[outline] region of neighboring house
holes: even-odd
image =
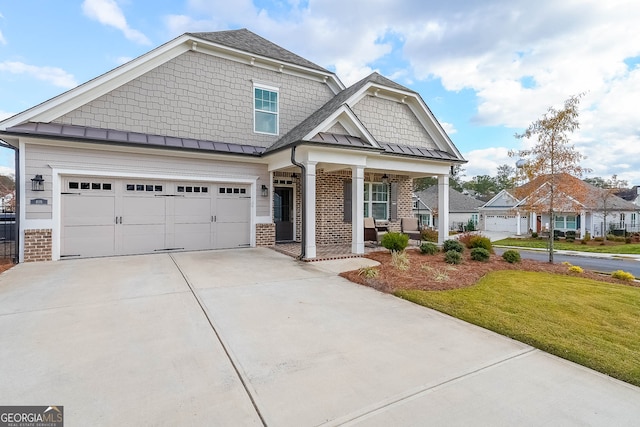
[[[303,258],[315,259],[317,245],[350,244],[353,253],[364,254],[364,216],[388,220],[390,230],[400,230],[400,218],[412,216],[412,179],[437,175],[443,192],[448,189],[450,167],[465,161],[418,93],[375,73],[346,88],[334,73],[245,30],[184,34],[136,59],[52,99],[0,122],[0,138],[19,151],[19,260],[24,261],[238,247],[271,246],[278,241],[301,241]],[[449,223],[445,196],[438,207],[443,225]]]
[[[623,189],[617,192],[616,195],[624,200],[628,201],[639,207],[640,207],[640,186],[634,186],[630,189]]]
[[[464,230],[471,219],[477,227],[479,220],[479,213],[478,208],[485,203],[472,197],[461,193],[452,188],[449,188],[449,213],[448,230]],[[436,227],[438,215],[439,197],[438,186],[432,186],[422,191],[414,193],[414,206],[413,210],[414,216],[420,219],[420,224],[425,227]]]
[[[558,174],[555,198],[559,202],[553,220],[554,229],[564,232],[575,230],[578,236],[584,236],[587,231],[593,236],[601,236],[608,233],[611,229],[624,229],[628,231],[638,231],[639,227],[638,207],[631,203],[620,198],[604,189],[598,188],[568,174]],[[481,229],[489,231],[506,231],[516,234],[521,234],[533,231],[540,233],[550,230],[551,219],[548,214],[549,186],[549,176],[541,176],[514,190],[514,193],[522,195],[523,199],[518,199],[505,189],[480,208],[481,218]]]

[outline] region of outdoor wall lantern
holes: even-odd
[[[389,178],[387,174],[385,173],[382,177],[382,183],[386,185],[389,183]]]
[[[31,179],[32,185],[32,191],[44,191],[44,180],[42,176],[43,175],[37,174],[35,177]]]
[[[267,197],[269,192],[269,191],[268,187],[264,184],[262,184],[261,191],[262,197]]]

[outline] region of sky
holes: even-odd
[[[640,2],[633,0],[537,0],[432,1],[428,0],[147,0],[0,0],[0,119],[16,114],[96,77],[186,32],[212,31],[245,28],[336,73],[347,86],[376,71],[418,92],[466,159],[463,181],[477,175],[495,175],[499,164],[515,165],[517,158],[508,157],[508,151],[529,148],[533,142],[514,138],[552,107],[559,107],[572,95],[584,93],[580,106],[580,129],[571,135],[572,144],[586,157],[581,165],[592,170],[587,176],[611,177],[614,173],[632,185],[640,185],[640,111],[636,105],[640,97]],[[0,174],[13,169],[13,152],[0,148]]]

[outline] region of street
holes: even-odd
[[[573,265],[577,265],[585,269],[601,272],[612,272],[618,270],[623,270],[631,273],[636,277],[640,277],[640,261],[628,259],[612,259],[598,258],[586,256],[568,255],[554,253],[554,263],[570,262]],[[532,259],[542,261],[548,261],[549,256],[548,252],[542,251],[534,251],[523,249],[517,249],[520,253],[522,258]],[[495,253],[501,256],[506,249],[501,248],[495,248]]]

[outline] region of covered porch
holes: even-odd
[[[377,147],[353,146],[348,147],[316,144],[300,144],[275,155],[269,165],[271,181],[267,190],[272,196],[272,209],[276,232],[276,249],[305,260],[326,259],[341,257],[360,256],[376,249],[365,242],[365,217],[373,217],[386,223],[389,231],[400,231],[401,218],[414,218],[412,195],[414,177],[437,176],[439,191],[439,228],[446,230],[449,219],[449,175],[452,159],[437,159],[432,150],[420,150],[396,153]],[[343,143],[358,139],[342,135]],[[447,237],[442,234],[439,238],[440,245]],[[282,232],[284,228],[291,231]]]

